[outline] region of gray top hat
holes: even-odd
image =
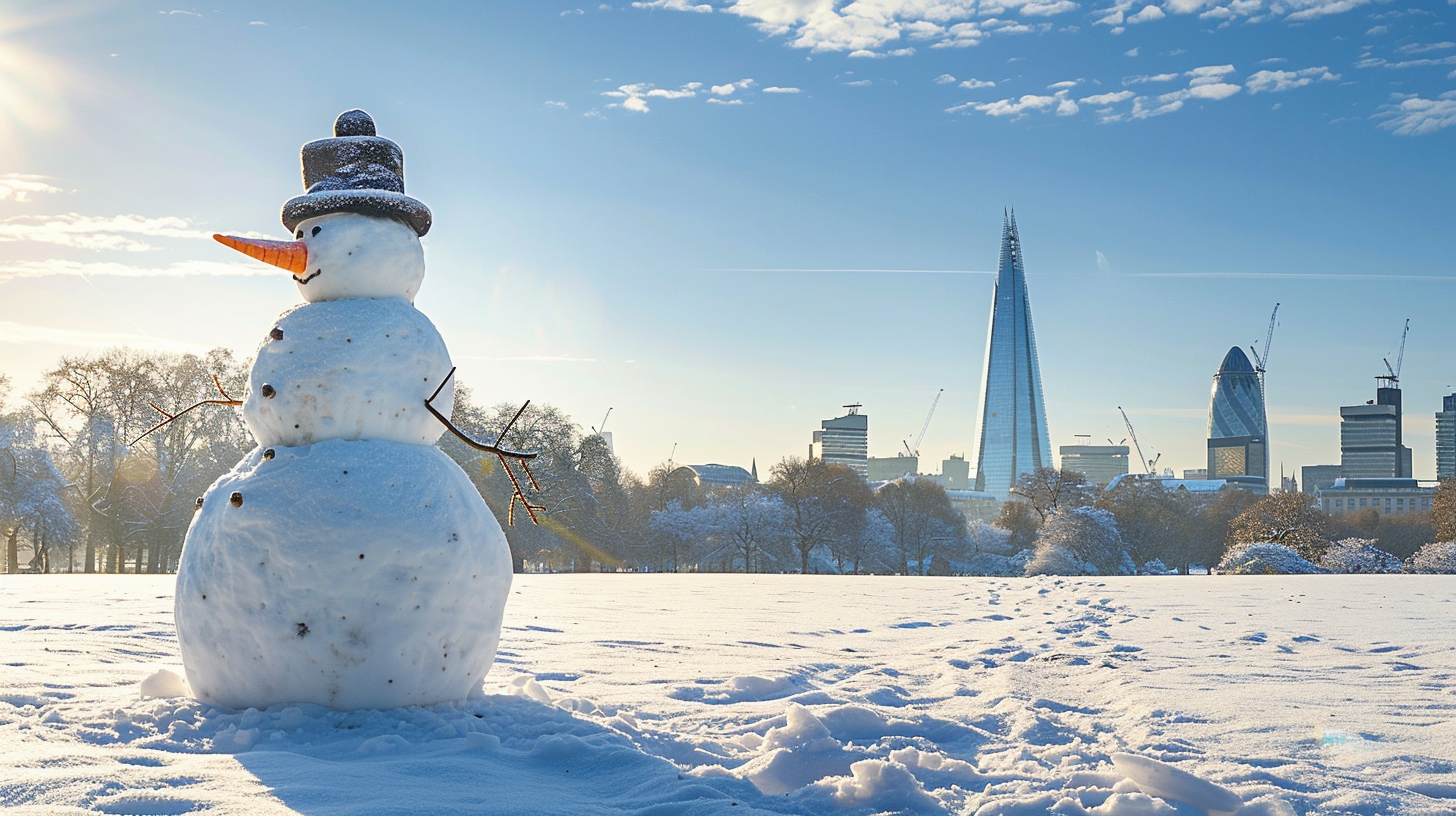
[[[425,204],[404,194],[402,150],[394,142],[377,136],[374,121],[365,111],[355,109],[340,114],[334,125],[334,137],[306,143],[301,152],[305,194],[289,200],[282,208],[281,221],[291,233],[302,220],[332,213],[345,212],[398,218],[411,226],[421,237],[427,233],[432,223],[432,214]]]

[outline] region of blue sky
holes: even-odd
[[[407,192],[432,206],[436,225],[425,240],[429,271],[417,305],[436,322],[480,401],[549,401],[594,426],[609,407],[619,455],[639,473],[662,460],[766,465],[806,449],[811,431],[848,401],[866,405],[873,455],[891,455],[917,433],[937,389],[946,389],[921,450],[928,460],[974,452],[976,402],[1003,207],[1016,208],[1024,245],[1053,446],[1126,436],[1116,406],[1127,408],[1147,453],[1176,468],[1202,467],[1210,378],[1229,347],[1262,340],[1273,303],[1282,302],[1268,378],[1274,470],[1338,461],[1338,406],[1366,401],[1411,318],[1402,379],[1417,476],[1434,475],[1432,414],[1456,385],[1456,350],[1448,337],[1456,259],[1456,4],[1339,0],[1167,2],[910,0],[704,0],[580,5],[526,0],[488,3],[214,3],[204,8],[137,3],[11,3],[0,14],[0,369],[28,388],[57,357],[115,341],[175,350],[225,345],[249,355],[278,313],[299,300],[288,280],[209,241],[212,231],[283,235],[277,208],[300,190],[298,146],[326,134],[339,111],[362,106],[405,151]]]

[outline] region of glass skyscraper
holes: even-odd
[[[1258,477],[1267,485],[1268,473],[1267,418],[1262,389],[1257,372],[1241,348],[1235,346],[1228,351],[1213,379],[1209,408],[1207,478]]]
[[[1018,476],[1052,464],[1039,367],[1018,230],[1013,212],[1003,216],[1003,230],[997,279],[994,291],[980,399],[980,425],[975,489],[1006,499]]]

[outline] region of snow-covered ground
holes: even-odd
[[[507,608],[498,661],[485,681],[486,696],[461,705],[345,713],[307,705],[235,712],[164,694],[181,690],[164,668],[178,664],[170,576],[0,576],[0,806],[15,813],[217,814],[588,813],[696,814],[872,812],[1190,814],[1241,806],[1247,814],[1456,814],[1456,578],[1441,576],[1144,577],[1107,579],[872,578],[716,575],[518,575]]]

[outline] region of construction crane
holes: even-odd
[[[1160,452],[1156,458],[1149,460],[1144,456],[1132,425],[1125,411],[1119,405],[1118,409],[1123,418],[1130,437],[1137,452],[1139,457],[1140,463],[1146,467],[1147,475],[1150,476],[1156,475],[1154,469],[1161,456]]]
[[[932,417],[944,389],[942,388],[938,392],[934,399],[925,419],[921,429],[913,447],[909,445],[907,441],[901,440],[907,451],[912,457],[919,458],[919,448],[927,431]]]
[[[599,435],[605,431],[606,424],[611,412],[612,412],[613,408],[609,407],[600,424],[600,428],[596,427],[592,428],[593,432]]]
[[[1398,388],[1399,377],[1403,364],[1403,356],[1409,329],[1409,319],[1406,319],[1396,365],[1393,369],[1386,358],[1381,358],[1388,372],[1388,376],[1380,376],[1375,379],[1379,380],[1388,380],[1391,388]]]
[[[1255,367],[1261,390],[1261,398],[1265,396],[1265,374],[1270,354],[1270,348],[1276,325],[1277,315],[1280,305],[1276,302],[1270,321],[1264,344],[1264,350],[1262,356],[1254,346],[1249,346],[1254,358]]]

